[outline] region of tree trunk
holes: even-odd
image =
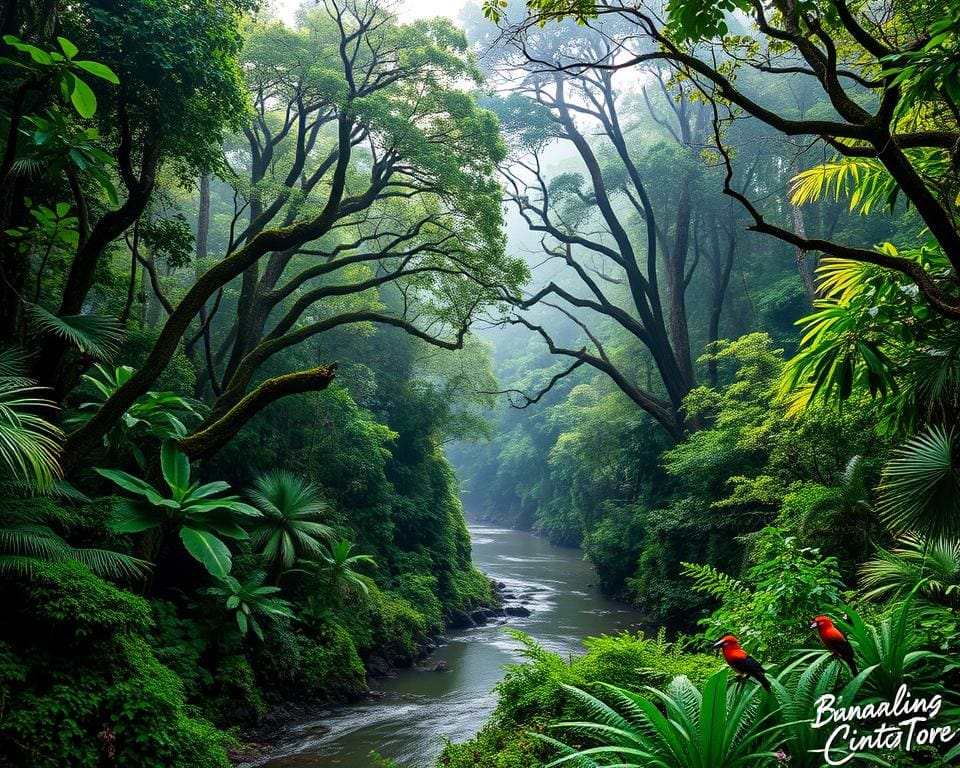
[[[207,257],[210,220],[210,174],[203,174],[200,178],[198,219],[196,241],[196,258],[199,262]]]

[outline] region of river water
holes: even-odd
[[[279,752],[284,755],[264,764],[270,768],[373,768],[376,764],[369,756],[373,750],[407,768],[432,768],[446,738],[462,742],[476,733],[495,706],[494,685],[503,678],[503,666],[518,659],[517,646],[497,623],[449,633],[447,642],[422,663],[424,667],[444,662],[448,671],[400,670],[394,677],[376,681],[373,686],[383,694],[380,698],[335,710],[315,721],[296,724],[279,737]],[[547,648],[565,655],[583,653],[582,638],[639,627],[640,616],[625,605],[604,598],[593,585],[595,573],[578,550],[556,547],[528,533],[489,527],[471,526],[474,564],[492,578],[506,583],[506,590],[525,602],[532,615],[508,619],[507,625],[526,632]]]

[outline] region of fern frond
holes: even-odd
[[[694,580],[693,589],[698,592],[721,598],[733,595],[743,596],[749,593],[749,589],[740,581],[733,577],[718,570],[710,565],[682,562],[681,574]]]

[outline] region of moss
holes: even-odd
[[[34,620],[47,626],[47,631],[83,637],[90,635],[107,635],[129,631],[145,631],[151,624],[150,607],[146,601],[95,576],[84,566],[75,561],[41,564],[32,569],[25,586],[25,596]]]
[[[366,672],[349,633],[342,627],[336,624],[331,624],[326,627],[319,641],[303,637],[302,664],[302,694],[308,697],[327,698],[351,698],[366,690]]]
[[[0,641],[0,685],[5,691],[6,711],[0,723],[0,764],[45,768],[117,764],[129,768],[153,768],[160,765],[176,768],[227,768],[223,734],[187,708],[182,681],[156,658],[143,633],[151,621],[147,602],[100,579],[75,562],[40,565],[28,578],[5,585],[14,620],[3,630],[6,642]]]
[[[216,667],[215,678],[221,699],[219,703],[221,711],[229,711],[231,715],[230,719],[256,720],[266,714],[267,706],[262,694],[257,685],[254,671],[248,659],[241,654],[233,654],[222,659]]]
[[[437,595],[437,578],[431,575],[420,573],[410,573],[401,577],[392,591],[398,596],[404,599],[420,613],[424,620],[428,632],[443,631],[443,607]]]

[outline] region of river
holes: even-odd
[[[264,764],[269,768],[373,768],[369,753],[373,750],[407,768],[432,768],[446,738],[462,742],[477,732],[496,704],[493,687],[503,677],[503,666],[518,659],[517,646],[497,623],[449,633],[446,641],[423,665],[446,664],[447,672],[402,669],[393,677],[375,681],[374,688],[382,693],[381,698],[334,710],[319,719],[294,725],[279,737],[278,756]],[[583,653],[582,638],[638,627],[641,616],[622,604],[604,598],[593,585],[595,573],[578,550],[557,547],[528,533],[490,527],[470,526],[474,564],[490,577],[506,584],[506,592],[525,597],[530,617],[508,619],[507,625],[532,635],[542,646],[565,655]]]

